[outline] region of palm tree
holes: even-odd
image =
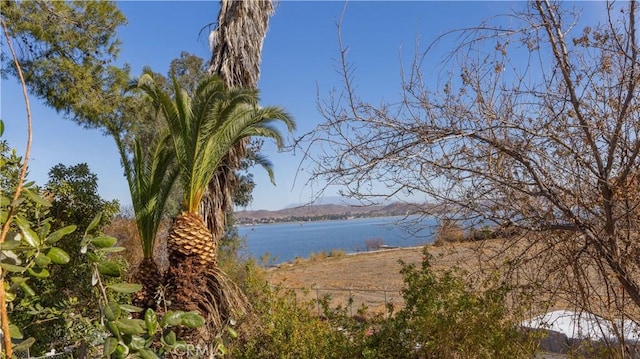
[[[172,77],[173,94],[169,95],[156,85],[148,73],[141,77],[138,87],[146,92],[167,121],[174,149],[183,194],[182,211],[175,219],[169,234],[168,245],[170,266],[167,272],[165,284],[168,288],[170,308],[176,310],[199,311],[207,320],[209,332],[204,333],[202,339],[212,339],[231,316],[246,309],[246,298],[217,266],[217,244],[198,212],[200,202],[214,173],[220,166],[229,149],[244,139],[254,136],[272,138],[280,149],[283,143],[282,134],[272,125],[280,121],[291,131],[296,127],[293,119],[282,109],[275,107],[259,107],[257,91],[237,88],[229,89],[218,76],[207,77],[200,81],[192,97],[187,94]]]
[[[210,62],[209,73],[220,76],[229,88],[243,88],[256,89],[260,73],[261,54],[264,40],[268,27],[270,17],[274,12],[274,2],[270,0],[258,1],[245,1],[221,0],[216,29],[210,35],[210,46],[212,50],[212,58]],[[207,226],[215,238],[221,237],[225,228],[226,212],[232,205],[232,194],[237,182],[235,174],[246,154],[247,141],[240,141],[229,149],[228,153],[223,160],[224,165],[218,167],[210,181],[205,194],[201,203],[200,212]]]
[[[158,267],[153,257],[156,235],[164,214],[165,205],[170,194],[178,172],[174,163],[175,157],[173,150],[169,145],[170,136],[166,134],[153,142],[149,150],[145,150],[142,141],[138,138],[134,140],[132,156],[129,156],[120,132],[111,131],[113,135],[120,153],[131,196],[139,238],[143,253],[143,257],[133,274],[134,281],[139,282],[143,287],[141,291],[134,293],[132,300],[134,305],[144,308],[155,308],[155,296],[162,277]]]

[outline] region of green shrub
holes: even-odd
[[[61,180],[59,188],[65,190],[59,193],[48,186],[45,197],[33,183],[28,183],[18,192],[16,174],[22,160],[14,154],[9,154],[6,146],[0,141],[0,182],[9,186],[0,190],[0,223],[7,226],[8,232],[2,235],[1,275],[4,282],[12,284],[4,287],[7,312],[13,351],[20,354],[39,355],[50,349],[71,348],[76,347],[85,352],[80,356],[122,358],[129,352],[131,357],[152,358],[185,344],[177,338],[174,329],[183,327],[197,328],[205,321],[198,313],[166,312],[163,318],[148,310],[143,319],[134,319],[131,313],[143,310],[128,305],[130,294],[140,289],[141,285],[123,282],[126,263],[112,254],[125,250],[116,246],[117,238],[102,235],[99,229],[109,220],[108,216],[115,210],[116,202],[106,203],[95,196],[95,178],[83,165],[81,173],[72,169],[71,180]],[[17,192],[18,200],[14,202],[12,191]],[[93,218],[83,217],[99,210]],[[9,350],[4,347],[3,356],[8,356]],[[79,187],[69,182],[83,183]],[[76,181],[88,177],[88,181]],[[78,233],[81,226],[84,234]]]
[[[253,315],[241,327],[239,339],[228,344],[230,356],[234,358],[346,358],[353,357],[348,351],[351,347],[347,336],[329,321],[313,315],[316,307],[312,301],[302,301],[296,297],[295,292],[271,287],[258,267],[252,265],[249,269],[250,275],[244,287],[248,289],[247,296],[252,299]]]
[[[425,250],[425,255],[421,268],[401,263],[405,286],[402,293],[406,306],[390,319],[378,323],[379,327],[367,338],[365,357],[374,358],[531,358],[536,350],[535,338],[526,334],[519,326],[507,309],[506,300],[509,288],[499,283],[492,283],[482,292],[470,289],[464,279],[464,273],[459,270],[436,272],[431,268],[429,253]]]
[[[245,282],[240,284],[252,302],[253,313],[241,322],[238,339],[225,342],[231,358],[462,358],[533,358],[537,347],[535,337],[519,328],[518,312],[510,311],[507,305],[508,287],[496,281],[486,283],[483,291],[472,290],[465,279],[465,273],[460,270],[437,272],[431,268],[429,253],[425,250],[425,256],[421,268],[401,263],[405,286],[402,293],[406,306],[395,314],[389,307],[388,313],[371,316],[366,307],[360,308],[357,316],[350,316],[349,304],[332,309],[328,295],[316,301],[303,300],[292,290],[271,287],[267,280],[266,271],[252,262],[247,262]]]
[[[82,234],[93,219],[100,213],[104,213],[91,234],[99,233],[111,220],[118,207],[117,201],[107,201],[101,198],[98,193],[97,177],[85,163],[67,167],[59,163],[49,171],[49,181],[43,189],[34,188],[34,195],[45,197],[48,203],[42,208],[28,201],[21,203],[20,208],[26,208],[25,217],[32,225],[45,225],[52,232],[71,226],[78,229],[63,236],[55,246],[69,254],[69,262],[62,266],[52,266],[49,270],[49,275],[30,279],[29,284],[38,295],[26,295],[20,292],[18,299],[21,305],[14,307],[10,314],[12,321],[22,328],[25,336],[35,338],[35,343],[30,349],[32,354],[40,355],[49,350],[83,342],[93,342],[99,340],[100,332],[88,330],[99,315],[99,308],[92,283],[92,266],[80,252]],[[3,170],[2,178],[9,173]]]

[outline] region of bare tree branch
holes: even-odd
[[[421,207],[424,215],[459,219],[471,227],[491,223],[511,223],[518,228],[536,233],[542,244],[549,241],[548,251],[562,250],[565,267],[579,262],[588,266],[589,270],[574,268],[576,291],[613,306],[631,300],[636,307],[640,306],[640,160],[640,81],[636,19],[638,15],[637,1],[601,4],[608,15],[606,23],[587,24],[579,18],[579,11],[550,0],[530,2],[525,11],[514,11],[503,23],[498,16],[476,28],[449,32],[435,40],[425,52],[416,51],[410,70],[401,70],[402,97],[400,102],[375,105],[361,100],[353,83],[355,79],[354,65],[348,62],[346,46],[339,36],[342,88],[318,99],[318,106],[325,121],[296,144],[305,151],[305,164],[312,167],[313,178],[344,189],[346,195],[363,200],[398,197],[419,198],[438,205]],[[440,64],[435,79],[428,77],[425,67],[435,43],[452,34],[458,35],[452,50]],[[581,278],[587,274],[602,279],[604,290],[589,278]],[[607,278],[615,278],[620,290]]]

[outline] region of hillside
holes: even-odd
[[[263,210],[251,211],[239,211],[235,212],[235,218],[238,224],[265,223],[319,220],[356,218],[367,217],[394,216],[408,215],[417,213],[430,205],[422,205],[396,202],[387,205],[365,206],[343,205],[335,204],[307,205],[274,211]]]

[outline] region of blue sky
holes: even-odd
[[[349,61],[355,63],[357,84],[362,97],[375,103],[393,98],[399,94],[400,54],[406,64],[411,60],[416,39],[425,47],[437,36],[449,30],[476,25],[484,18],[507,12],[513,7],[523,8],[524,2],[354,2],[348,3],[343,25],[343,41],[349,48]],[[332,1],[280,1],[264,43],[261,79],[259,85],[263,104],[283,106],[292,114],[299,124],[296,136],[311,131],[322,119],[316,108],[317,93],[325,97],[332,88],[340,86],[340,76],[336,71],[338,52],[336,22],[343,10],[344,2]],[[201,30],[216,21],[219,2],[207,1],[124,1],[118,3],[129,23],[118,31],[123,46],[117,63],[130,63],[134,75],[139,75],[143,66],[149,65],[157,72],[166,73],[170,61],[184,50],[209,60],[208,28],[199,36]],[[59,163],[70,165],[86,162],[99,178],[99,191],[104,199],[118,199],[124,206],[131,202],[114,141],[97,130],[86,130],[48,108],[35,98],[31,97],[34,131],[29,178],[42,185],[46,182],[49,169]],[[266,145],[263,152],[273,161],[277,187],[272,186],[261,167],[254,170],[257,186],[254,193],[254,201],[248,209],[280,209],[292,204],[305,203],[316,193],[319,185],[307,185],[307,176],[299,153],[278,153],[272,145]],[[2,82],[1,116],[5,123],[5,137],[11,146],[22,152],[26,141],[26,124],[24,106],[17,80],[10,78]],[[337,189],[330,189],[325,195],[333,195]],[[442,59],[433,59],[435,64]]]

